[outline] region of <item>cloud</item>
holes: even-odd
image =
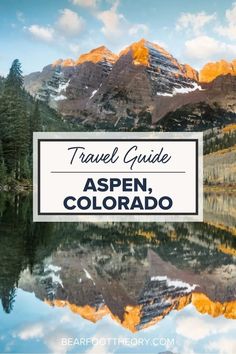
[[[236,2],[232,4],[232,8],[231,9],[227,9],[225,14],[227,25],[225,26],[220,26],[214,29],[219,34],[228,38],[232,40],[235,40],[236,38]]]
[[[165,49],[169,48],[168,47],[167,43],[161,40],[155,40],[157,39],[153,40],[152,41],[152,42]]]
[[[198,341],[207,337],[211,335],[214,335],[222,333],[226,333],[230,331],[234,332],[236,327],[232,322],[224,318],[217,318],[219,319],[203,316],[205,317],[198,317],[188,316],[186,317],[181,317],[177,319],[176,324],[176,333],[182,336],[191,340]]]
[[[84,28],[85,23],[84,19],[75,12],[66,8],[62,10],[61,9],[58,18],[56,22],[53,26],[43,26],[36,24],[34,24],[29,27],[24,27],[29,33],[37,39],[46,42],[52,42],[56,40],[63,44],[63,40],[67,37],[73,37],[77,36],[81,33]]]
[[[118,12],[119,0],[116,0],[110,9],[105,11],[97,12],[96,15],[97,19],[101,21],[103,24],[101,31],[108,39],[113,40],[121,37],[127,34],[132,37],[139,36],[145,36],[149,33],[149,29],[147,25],[140,23],[134,24],[130,24],[127,20],[123,14]]]
[[[26,326],[18,332],[17,336],[21,339],[23,340],[27,340],[35,338],[42,338],[44,335],[43,324],[39,323],[35,323],[35,324],[27,326]]]
[[[119,1],[115,1],[115,2],[110,9],[105,11],[99,12],[97,13],[97,17],[103,24],[103,26],[101,30],[104,35],[108,38],[112,39],[112,38],[121,36],[123,33],[123,25],[127,25],[124,15],[117,12],[117,9],[119,5]]]
[[[176,24],[176,29],[179,31],[188,29],[192,31],[195,35],[199,35],[205,26],[210,22],[216,19],[216,14],[208,14],[203,11],[195,14],[191,13],[182,13]]]
[[[86,351],[85,354],[98,354],[96,353],[103,354],[111,354],[113,353],[112,350],[110,351],[103,345],[94,345],[94,346]]]
[[[144,24],[136,24],[132,26],[131,26],[129,30],[129,33],[131,36],[142,35],[140,36],[144,35],[146,36],[149,32],[149,27]]]
[[[68,350],[67,346],[62,345],[62,338],[67,338],[64,333],[60,330],[56,329],[45,336],[45,344],[46,344],[48,348],[50,353],[59,354],[65,354],[69,351]]]
[[[77,12],[67,8],[59,10],[59,14],[54,24],[46,26],[38,24],[34,24],[29,27],[25,27],[29,33],[39,40],[46,42],[55,42],[58,46],[58,43],[68,49],[77,56],[81,48],[88,46],[89,37],[93,38],[92,30],[87,30],[88,34],[85,46],[82,44],[78,45],[75,40],[85,28],[85,20]],[[146,37],[149,33],[149,29],[147,25],[143,23],[130,23],[123,14],[118,11],[119,4],[119,0],[114,0],[107,10],[100,10],[96,7],[98,0],[68,0],[74,4],[93,9],[90,14],[102,23],[101,31],[108,41],[112,41],[112,44],[117,43],[125,37],[129,41],[142,37]]]
[[[97,0],[71,0],[69,1],[75,5],[82,6],[80,7],[92,8],[96,8],[97,2]]]
[[[109,348],[109,344],[106,346],[99,342],[101,338],[106,339],[108,339],[107,340],[112,337],[112,332],[108,330],[106,330],[106,333],[101,329],[97,331],[98,332],[94,334],[92,338],[94,342],[94,344],[84,353],[87,354],[98,354],[96,353],[103,354],[113,354],[114,352],[113,350]]]
[[[207,353],[211,352],[221,354],[231,354],[236,353],[236,339],[227,338],[223,337],[225,338],[219,338],[215,340],[213,341],[215,342],[209,342],[205,347]]]
[[[70,331],[65,331],[61,328],[61,324],[65,324],[62,319],[63,319],[64,315],[60,316],[57,321],[48,319],[38,322],[34,322],[24,326],[14,332],[13,333],[13,338],[19,338],[24,341],[33,340],[39,340],[47,346],[48,352],[58,354],[66,354],[68,347],[62,344],[62,338],[70,338]],[[70,320],[66,323],[71,323],[73,319],[71,317],[69,313]]]
[[[84,19],[81,17],[75,12],[71,10],[66,8],[67,9],[60,10],[60,15],[57,21],[57,28],[61,31],[63,35],[70,36],[75,36],[79,34],[80,34],[84,27],[85,23]]]
[[[192,346],[193,346],[193,341],[191,340],[188,340],[184,341],[184,342],[182,346],[182,353],[191,354],[196,354]]]
[[[202,61],[211,60],[215,60],[223,58],[227,58],[231,59],[236,56],[236,45],[231,45],[217,40],[211,37],[207,36],[199,36],[185,42],[185,53],[188,58],[194,59]]]
[[[69,49],[74,55],[78,55],[80,52],[80,50],[81,48],[79,44],[70,43],[72,44],[69,44]]]
[[[25,27],[26,30],[33,36],[37,39],[47,42],[49,42],[53,41],[54,37],[54,30],[52,27],[48,27],[40,26],[36,24],[34,24],[29,27]]]
[[[17,11],[16,14],[17,20],[22,23],[26,22],[25,21],[25,18],[23,12],[19,11]]]

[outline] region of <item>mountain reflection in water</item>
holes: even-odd
[[[17,293],[30,294],[49,308],[64,308],[93,323],[101,321],[109,315],[113,322],[134,333],[150,327],[159,322],[158,329],[162,327],[162,319],[171,315],[176,310],[184,311],[188,304],[196,313],[209,315],[213,317],[223,316],[228,319],[236,319],[236,199],[234,195],[205,194],[204,223],[39,223],[32,223],[31,196],[0,194],[0,257],[1,261],[0,284],[0,296],[4,312],[8,314],[14,313],[14,306],[17,301]],[[27,308],[27,303],[21,305]]]

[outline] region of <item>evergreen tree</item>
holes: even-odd
[[[14,186],[17,184],[17,180],[28,179],[32,179],[33,132],[45,130],[50,131],[69,131],[73,128],[71,124],[62,120],[60,115],[53,109],[43,102],[35,101],[31,95],[26,92],[23,86],[23,79],[21,65],[18,59],[14,60],[7,76],[5,79],[0,77],[0,186],[5,185],[3,181],[5,177],[8,184]],[[50,94],[55,93],[57,88],[61,81],[60,73],[58,72],[50,83]]]
[[[30,128],[30,156],[31,158],[33,153],[33,133],[36,132],[40,131],[42,130],[41,117],[39,107],[39,102],[37,99],[34,104],[33,110],[30,116],[30,120],[29,124]],[[29,164],[29,166],[33,167],[32,166],[32,158]]]
[[[21,64],[19,60],[17,59],[16,58],[13,62],[6,80],[5,87],[10,89],[11,90],[15,90],[16,92],[22,89],[24,80],[23,77],[22,73]]]
[[[43,130],[42,129],[41,122],[41,118],[39,108],[39,103],[37,99],[35,102],[34,109],[31,120],[31,132],[35,132]]]
[[[4,161],[2,145],[2,141],[0,139],[0,187],[4,185],[5,183],[7,174],[6,173],[6,169]]]
[[[21,67],[19,60],[14,60],[6,79],[2,97],[0,110],[1,114],[1,137],[3,145],[3,152],[6,165],[8,172],[16,179],[20,179],[22,176],[22,166],[29,150],[29,127],[25,99],[25,92],[23,88],[23,79]]]

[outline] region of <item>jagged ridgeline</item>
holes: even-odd
[[[27,179],[31,178],[32,150],[32,131],[179,131],[204,131],[205,140],[204,149],[205,154],[232,147],[236,144],[236,81],[235,60],[231,63],[223,62],[207,64],[199,73],[188,64],[182,64],[167,51],[155,43],[142,39],[123,50],[117,56],[104,46],[94,49],[76,59],[58,60],[44,67],[42,71],[29,74],[23,78],[19,61],[15,60],[6,79],[0,78],[0,187],[7,175],[7,186],[9,181]]]
[[[232,197],[226,196],[209,195],[205,197],[205,223],[199,223],[32,223],[32,195],[3,193],[0,199],[0,231],[1,239],[0,256],[1,262],[0,285],[0,303],[7,314],[13,311],[16,305],[15,300],[19,301],[20,293],[17,289],[21,289],[36,298],[51,306],[66,306],[76,314],[93,322],[101,319],[106,315],[112,315],[113,320],[129,330],[135,332],[153,325],[161,320],[175,309],[181,309],[191,303],[199,312],[215,316],[223,315],[228,318],[236,318],[235,307],[235,277],[236,269],[235,248],[236,244],[235,211],[236,200]]]
[[[33,132],[40,131],[67,131],[72,130],[71,124],[67,121],[63,121],[60,114],[50,107],[45,103],[34,98],[24,89],[22,72],[21,67],[21,63],[15,59],[6,78],[0,78],[0,185],[10,184],[17,180],[27,180],[31,179],[32,169],[32,140]]]
[[[236,109],[235,92],[236,88],[235,63],[220,62],[206,65],[199,73],[189,65],[180,63],[173,55],[157,44],[144,39],[133,43],[116,55],[103,46],[94,49],[76,59],[57,60],[53,63],[45,66],[41,72],[35,72],[25,76],[25,86],[26,90],[59,111],[65,119],[75,121],[84,125],[86,129],[96,130],[143,131],[147,130],[182,131],[199,131],[228,124],[236,121]]]
[[[209,154],[233,147],[232,151],[224,150],[220,156],[211,155],[206,161],[204,181],[211,183],[235,183],[234,163],[236,140],[236,64],[224,61],[206,64],[202,70],[198,72],[188,64],[182,64],[166,50],[157,44],[143,39],[137,42],[133,43],[116,55],[103,46],[94,49],[87,53],[80,56],[77,60],[69,59],[64,60],[60,59],[44,67],[42,71],[29,74],[25,78],[25,86],[26,90],[61,113],[65,120],[79,124],[86,130],[115,131],[204,131],[204,153]],[[220,159],[222,168],[214,163]]]

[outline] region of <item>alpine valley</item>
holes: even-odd
[[[171,130],[204,130],[221,127],[227,124],[236,122],[236,60],[229,62],[223,60],[215,63],[207,63],[199,72],[187,64],[181,64],[169,53],[157,44],[141,39],[139,42],[133,43],[117,55],[113,53],[104,46],[94,49],[75,60],[71,59],[60,59],[47,66],[40,72],[35,72],[25,76],[25,89],[36,98],[47,103],[61,114],[65,120],[80,124],[90,130],[140,130],[153,129],[166,131]]]

